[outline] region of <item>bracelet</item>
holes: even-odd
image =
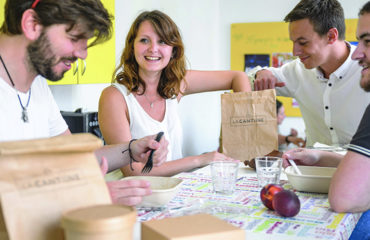
[[[122,151],[123,155],[126,151],[128,151],[130,159],[129,166],[130,164],[130,168],[133,172],[134,170],[132,166],[132,163],[135,162],[139,162],[135,159],[134,158],[132,154],[131,146],[132,142],[136,141],[138,139],[131,139],[128,145],[128,148],[126,150]]]
[[[285,141],[287,144],[287,145],[291,143],[288,139],[288,137],[292,136],[290,135],[289,135],[285,137]]]

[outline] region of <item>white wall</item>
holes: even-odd
[[[137,1],[127,0],[116,0],[116,58],[117,62],[124,46],[125,38],[131,24],[140,11],[158,9],[168,14],[177,24],[182,34],[185,45],[185,52],[191,69],[214,70],[224,70],[230,68],[230,24],[240,22],[252,22],[281,21],[288,12],[297,4],[299,0],[266,0],[262,1],[250,0],[144,0]],[[220,92],[214,93],[197,94],[183,98],[180,105],[181,115],[183,122],[186,150],[185,155],[197,154],[207,151],[211,151],[217,149],[220,123]],[[96,111],[98,107],[98,101],[101,90],[109,84],[89,84],[91,85],[51,86],[52,91],[61,110],[71,111],[82,106],[87,111]],[[367,0],[340,0],[345,11],[346,18],[357,18],[358,10]],[[282,133],[288,133],[291,125],[298,128],[300,135],[304,136],[304,125],[301,118],[287,118],[281,128]]]

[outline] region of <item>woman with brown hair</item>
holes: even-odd
[[[181,172],[204,166],[214,160],[229,159],[228,157],[216,151],[196,156],[182,157],[182,132],[180,120],[178,114],[178,103],[183,96],[201,92],[234,89],[234,92],[251,90],[248,78],[245,73],[237,71],[195,71],[186,69],[183,43],[177,27],[170,17],[159,11],[154,11],[141,13],[133,23],[126,39],[125,48],[121,57],[121,61],[114,74],[114,83],[102,92],[99,105],[99,122],[105,141],[110,144],[128,141],[151,133],[155,134],[163,130],[165,138],[169,141],[169,153],[166,161],[162,166],[153,168],[149,175],[170,176]],[[138,163],[133,163],[133,170],[129,167],[121,169],[125,175],[140,175],[144,164]]]

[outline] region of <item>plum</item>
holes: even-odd
[[[287,217],[292,217],[298,214],[300,210],[300,201],[298,197],[294,192],[287,190],[283,190],[276,193],[273,197],[272,202],[272,206],[277,213],[282,216]]]
[[[268,184],[262,188],[260,192],[260,197],[263,204],[268,208],[272,210],[274,210],[272,202],[273,202],[273,198],[275,194],[283,190],[284,190],[282,186],[275,184]]]

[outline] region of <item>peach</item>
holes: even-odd
[[[261,189],[260,193],[260,197],[263,204],[268,208],[272,210],[274,210],[273,205],[273,201],[274,195],[284,190],[283,187],[277,184],[268,184]]]

